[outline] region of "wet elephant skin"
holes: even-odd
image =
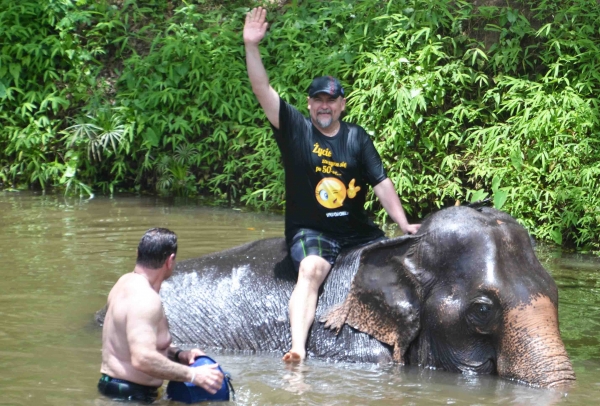
[[[179,262],[174,275],[162,285],[161,294],[172,334],[175,341],[183,343],[196,343],[201,346],[233,350],[283,353],[290,347],[291,339],[289,332],[288,301],[296,281],[297,275],[289,258],[284,239],[274,238],[254,242],[228,250],[194,259]],[[338,334],[323,327],[322,323],[315,322],[311,330],[307,346],[308,357],[361,362],[388,362],[392,360],[389,347],[370,336],[350,328],[345,328]],[[342,253],[335,268],[323,285],[317,309],[317,318],[330,307],[344,300],[350,287],[357,265],[358,251]]]

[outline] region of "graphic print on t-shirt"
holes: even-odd
[[[323,206],[330,209],[341,207],[346,196],[346,187],[341,181],[335,178],[329,177],[321,180],[316,186],[315,193],[317,201]]]
[[[315,172],[318,173],[319,172],[328,174],[332,174],[338,176],[342,176],[342,175],[337,168],[347,168],[347,162],[337,162],[327,159],[323,158],[321,161],[321,166],[315,166]],[[332,157],[332,151],[328,148],[321,148],[319,143],[314,143],[312,153],[318,156],[319,158],[323,156],[330,158]]]
[[[333,177],[327,177],[320,180],[315,189],[315,195],[318,202],[324,207],[331,209],[342,207],[344,201],[346,197],[353,199],[361,188],[360,186],[355,186],[355,179],[351,180],[347,188],[341,180]],[[336,169],[341,168],[347,168],[347,162],[337,162],[323,158],[320,166],[315,166],[315,172],[318,172],[340,176],[343,175]],[[315,143],[312,153],[317,155],[319,158],[323,156],[330,158],[332,157],[332,151],[328,148],[321,148],[319,143]],[[347,211],[343,213],[347,216]]]
[[[315,192],[317,201],[323,206],[330,209],[341,207],[346,197],[353,199],[355,197],[357,192],[361,190],[360,186],[354,186],[355,179],[351,180],[347,189],[345,186],[338,178],[327,177],[329,178],[323,178],[317,185]]]

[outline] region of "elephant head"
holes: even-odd
[[[575,376],[559,332],[558,319],[558,296],[556,284],[535,256],[530,237],[524,228],[507,214],[490,208],[474,209],[466,207],[451,207],[428,217],[416,236],[405,236],[373,244],[362,251],[356,275],[346,299],[321,317],[325,327],[339,331],[345,323],[393,347],[393,358],[398,362],[463,373],[496,373],[503,377],[535,386],[550,387],[564,384],[574,380]]]

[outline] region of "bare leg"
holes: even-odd
[[[289,352],[284,355],[283,360],[287,362],[298,362],[304,360],[306,356],[306,351],[305,347],[309,330],[314,320],[318,296],[318,290],[331,269],[331,265],[324,259],[318,256],[310,255],[300,262],[298,281],[291,296],[289,304],[289,311],[291,328],[292,346]]]

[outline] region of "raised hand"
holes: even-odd
[[[248,14],[247,12],[243,34],[244,43],[249,45],[251,44],[258,45],[265,35],[268,25],[266,22],[266,10],[261,7],[252,9]]]

